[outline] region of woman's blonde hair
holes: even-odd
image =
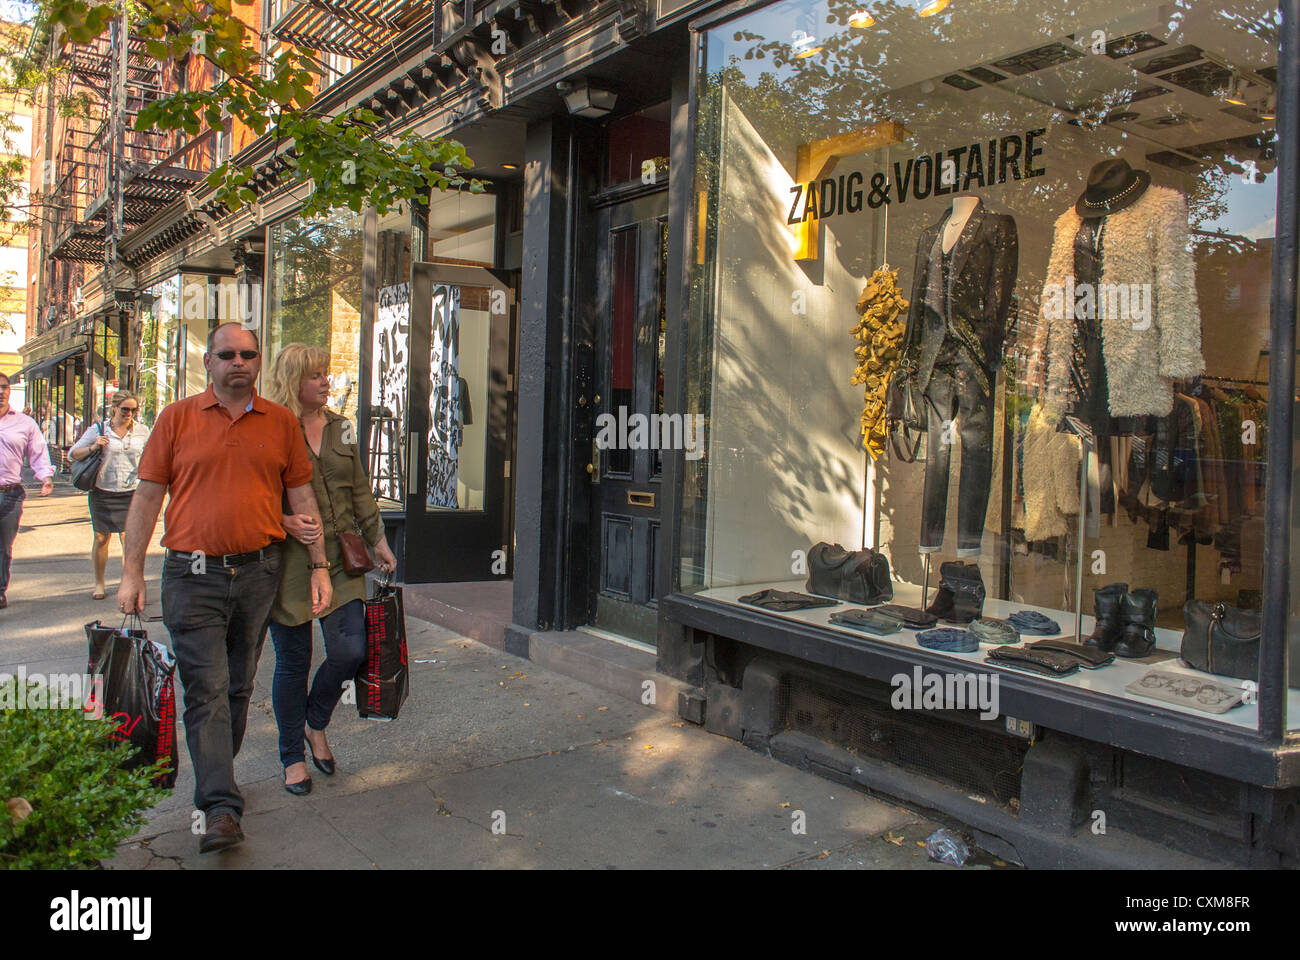
[[[297,417],[302,415],[299,391],[302,380],[318,370],[328,370],[330,359],[328,350],[298,342],[294,342],[283,347],[277,355],[272,366],[267,398],[290,409]]]
[[[114,393],[110,403],[111,408],[115,410],[124,402],[128,400],[134,400],[139,406],[139,398],[132,392],[128,390],[119,390]]]

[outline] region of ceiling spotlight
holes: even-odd
[[[518,164],[512,163],[502,163],[503,170],[504,169],[512,171],[518,169]]]
[[[1245,92],[1247,84],[1245,80],[1238,76],[1234,76],[1231,87],[1222,96],[1223,101],[1229,104],[1239,106],[1247,106],[1247,101],[1245,96]]]
[[[1269,95],[1264,108],[1259,111],[1259,115],[1262,120],[1269,121],[1274,121],[1276,118],[1276,92]]]
[[[805,59],[813,56],[822,50],[815,37],[802,30],[794,31],[791,44],[794,59]]]
[[[556,86],[563,96],[570,115],[590,118],[597,118],[605,116],[612,111],[617,100],[617,93],[596,85],[584,78],[577,81],[560,81]]]
[[[849,24],[854,27],[859,28],[866,28],[874,25],[875,21],[874,17],[866,10],[862,9],[855,12],[849,19]]]
[[[923,17],[928,17],[940,13],[950,5],[950,0],[914,0],[918,16]]]

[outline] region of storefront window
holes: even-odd
[[[358,400],[357,389],[360,346],[363,243],[362,232],[363,216],[338,210],[330,216],[309,221],[294,219],[277,224],[270,229],[267,326],[264,348],[264,371],[268,371],[279,350],[288,343],[301,342],[324,348],[330,352],[331,409],[356,420]]]
[[[684,462],[681,588],[732,603],[764,587],[805,592],[817,543],[876,549],[889,563],[894,603],[947,615],[960,583],[980,585],[983,617],[1002,619],[1025,611],[1050,619],[1064,639],[1088,639],[1117,658],[1101,670],[1070,671],[1058,681],[1247,728],[1257,723],[1252,664],[1207,663],[1183,639],[1215,619],[1249,633],[1261,608],[1270,348],[1268,314],[1276,200],[1277,8],[1269,2],[1146,4],[1107,0],[1068,4],[962,0],[945,6],[829,2],[778,3],[706,29],[697,86],[698,142],[687,410],[707,416],[708,454]],[[889,386],[913,402],[915,431],[895,430],[885,408]],[[824,607],[784,614],[852,634]],[[907,629],[879,641],[918,646]],[[984,663],[990,648],[952,656]],[[1291,716],[1300,718],[1300,690],[1291,690]]]
[[[495,194],[472,194],[466,191],[433,191],[429,211],[428,247],[424,260],[431,262],[490,267],[494,266],[496,199]]]

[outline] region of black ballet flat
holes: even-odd
[[[336,770],[334,758],[322,759],[318,759],[315,754],[312,746],[310,740],[304,738],[307,748],[310,753],[313,764],[321,771],[327,775],[333,776]]]
[[[310,778],[290,784],[286,781],[283,785],[285,790],[291,794],[297,796],[304,796],[310,793],[312,788],[312,782]]]

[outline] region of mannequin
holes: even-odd
[[[1085,192],[1056,222],[1033,351],[1036,378],[1057,410],[1084,418],[1099,436],[1114,436],[1117,431],[1112,419],[1167,415],[1173,407],[1173,382],[1200,374],[1203,368],[1194,258],[1189,245],[1187,201],[1179,191],[1151,184],[1149,172],[1132,169],[1122,158],[1098,162],[1089,173]],[[1090,306],[1078,297],[1078,289],[1094,286],[1143,292],[1143,313],[1127,315],[1109,305],[1099,289]]]
[[[956,244],[967,222],[980,203],[979,198],[973,195],[961,195],[954,197],[952,203],[952,212],[944,231],[942,249],[945,254],[949,253]]]
[[[993,391],[1001,359],[1018,266],[1018,238],[1014,218],[989,212],[976,195],[955,196],[951,207],[938,222],[922,230],[918,241],[904,357],[928,403],[928,437],[919,549],[923,555],[943,547],[952,446],[959,440],[962,452],[959,483],[957,557],[978,557],[990,490],[993,436]]]

